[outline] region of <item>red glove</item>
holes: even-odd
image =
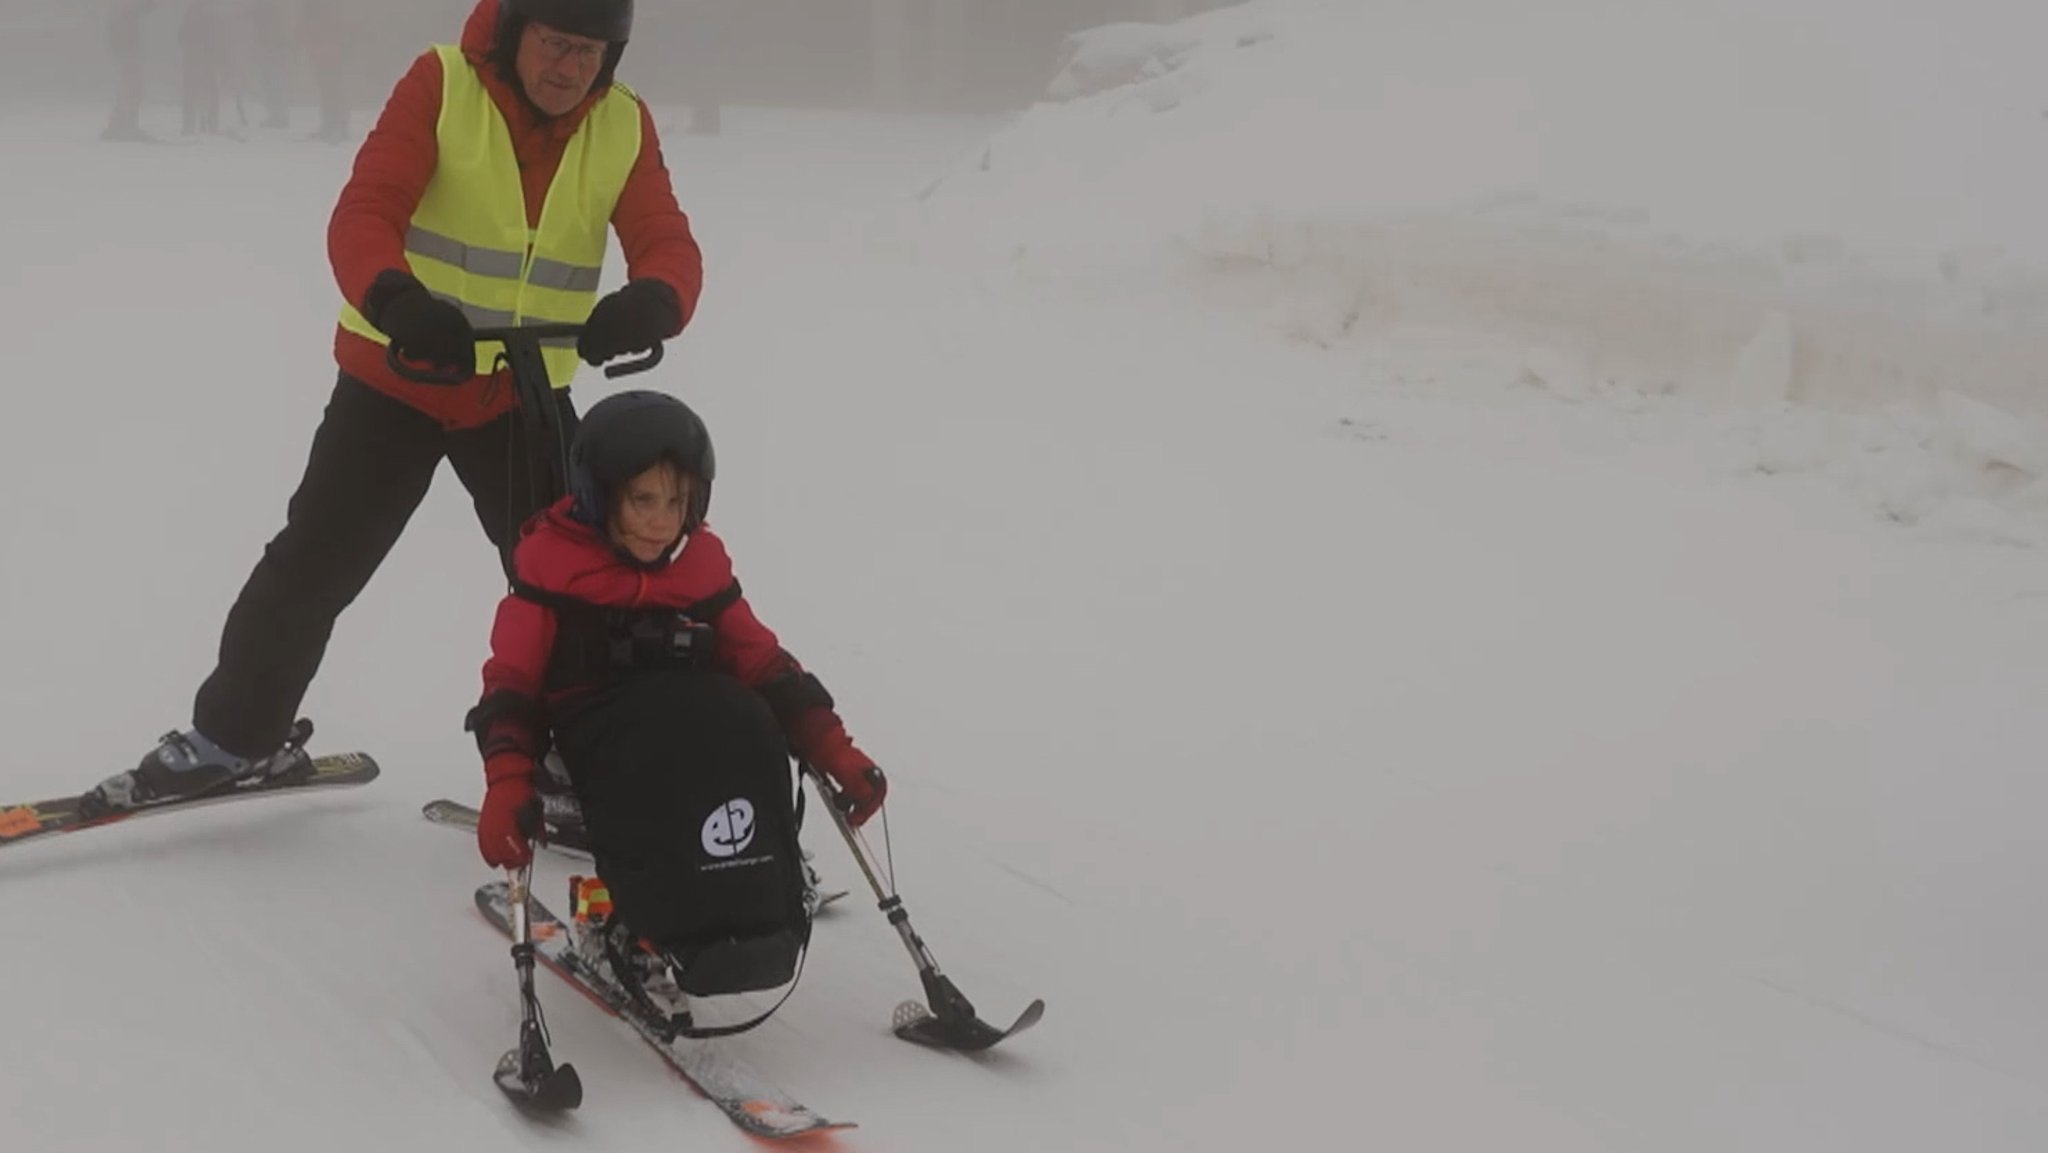
[[[829,708],[815,708],[801,715],[791,727],[790,744],[800,758],[825,774],[836,787],[838,808],[847,813],[849,824],[860,827],[882,806],[887,790],[886,777],[870,758],[854,745],[840,718]]]
[[[532,781],[534,770],[533,761],[522,754],[506,753],[492,757],[486,764],[486,776],[489,783],[477,827],[478,843],[483,859],[493,867],[510,869],[526,865],[531,860],[530,833],[540,825],[540,802]]]
[[[854,774],[829,773],[838,789],[837,805],[846,813],[849,824],[857,828],[861,826],[881,808],[887,793],[887,780],[881,769],[871,764],[866,769]]]

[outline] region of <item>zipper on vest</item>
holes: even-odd
[[[518,284],[518,294],[515,300],[514,325],[523,325],[525,321],[524,303],[534,261],[538,234],[538,228],[529,226]]]

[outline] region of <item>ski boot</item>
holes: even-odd
[[[313,730],[310,722],[302,718],[296,723],[282,748],[261,758],[242,758],[220,747],[197,730],[165,733],[156,747],[143,757],[137,768],[108,777],[80,798],[80,812],[89,818],[121,810],[144,808],[157,804],[195,799],[239,789],[269,779],[311,771],[312,763],[303,746]]]
[[[603,932],[614,911],[608,889],[600,878],[593,876],[572,875],[568,878],[569,896],[569,930],[572,950],[583,963],[600,972],[608,963],[602,944]]]
[[[614,921],[602,936],[610,968],[622,988],[664,1035],[664,1040],[671,1040],[694,1026],[688,998],[677,982],[672,964],[666,955],[650,942],[634,933],[623,923]]]
[[[571,876],[570,881],[572,947],[594,972],[608,974],[632,1003],[658,1027],[665,1025],[669,1039],[693,1025],[687,997],[676,981],[669,959],[657,948],[615,918],[608,889],[599,877]]]
[[[824,902],[821,876],[812,863],[813,855],[810,850],[799,845],[801,857],[803,880],[803,903],[807,919],[815,919]]]

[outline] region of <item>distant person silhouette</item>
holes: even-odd
[[[225,25],[212,0],[192,0],[180,25],[179,40],[183,58],[182,132],[187,136],[198,134],[216,135],[220,133],[220,104],[226,46]]]
[[[142,28],[144,19],[155,6],[155,0],[116,0],[107,27],[108,44],[117,70],[117,85],[114,104],[101,138],[109,140],[140,141],[152,139],[143,131],[139,121],[143,91]]]
[[[252,0],[249,16],[252,24],[250,69],[266,113],[260,126],[267,129],[289,129],[292,68],[299,47],[293,36],[292,22],[284,0]]]
[[[350,114],[347,82],[353,31],[349,18],[336,0],[303,0],[300,9],[299,33],[311,66],[319,111],[319,122],[311,138],[328,143],[343,143],[350,138]]]

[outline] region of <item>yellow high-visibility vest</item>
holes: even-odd
[[[584,321],[593,307],[610,241],[610,219],[641,146],[641,111],[636,95],[615,81],[573,133],[546,196],[537,228],[529,228],[519,168],[506,122],[477,73],[456,45],[435,45],[443,67],[443,98],[436,126],[438,161],[403,240],[412,273],[436,296],[455,302],[477,327]],[[572,341],[547,341],[543,353],[554,388],[567,388],[581,364]],[[352,302],[345,302],[339,323],[348,330],[388,346],[389,337],[370,324]],[[475,371],[490,374],[503,346],[479,343]]]

